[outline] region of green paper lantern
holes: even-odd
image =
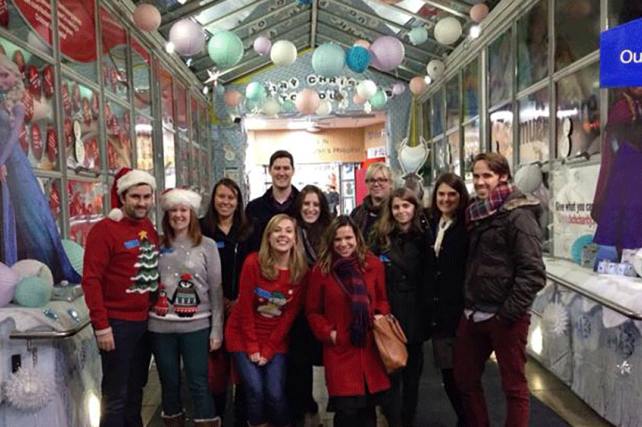
[[[47,283],[44,279],[34,276],[27,277],[19,281],[15,288],[14,301],[20,306],[33,308],[42,307],[46,305],[50,301],[53,289],[53,286]]]
[[[83,271],[84,248],[81,245],[71,240],[62,239],[62,245],[67,256],[73,269],[82,277]]]
[[[220,67],[231,67],[239,63],[243,57],[244,49],[241,39],[235,34],[229,31],[219,31],[212,36],[208,44],[208,52],[210,57],[215,64]]]
[[[252,82],[247,85],[246,90],[246,98],[253,101],[261,101],[265,99],[267,95],[267,93],[264,86],[257,82]],[[260,104],[262,105],[262,101]]]
[[[379,89],[375,94],[369,101],[373,108],[378,109],[383,109],[385,106],[387,102],[387,96],[383,90]]]
[[[284,113],[293,113],[297,112],[294,102],[290,101],[291,100],[288,100],[284,101],[281,107],[281,112]]]
[[[336,44],[330,43],[325,43],[316,48],[313,54],[312,63],[313,68],[317,74],[326,77],[334,77],[340,75],[345,65],[345,53],[342,47]]]

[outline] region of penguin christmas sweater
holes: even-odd
[[[148,325],[150,331],[158,333],[188,333],[211,327],[210,338],[219,340],[223,339],[223,295],[221,281],[221,265],[216,242],[204,236],[200,245],[195,246],[189,237],[177,237],[169,247],[161,247],[159,267],[161,282],[158,299],[151,310]]]
[[[94,225],[88,234],[84,258],[82,285],[93,326],[96,331],[102,331],[109,328],[109,318],[132,321],[147,321],[150,302],[149,293],[158,290],[158,235],[150,219],[136,220],[125,217],[119,221],[106,218]]]

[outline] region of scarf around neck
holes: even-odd
[[[500,183],[490,194],[487,198],[474,198],[466,211],[467,225],[481,220],[491,216],[497,212],[507,198],[515,191],[516,187],[509,183]]]
[[[357,255],[355,254],[348,258],[344,258],[340,257],[333,262],[332,267],[332,273],[342,289],[350,298],[350,310],[352,317],[350,327],[350,341],[353,346],[363,348],[366,346],[366,341],[367,333],[371,326],[369,316],[370,300],[364,280],[359,267]]]

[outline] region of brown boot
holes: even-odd
[[[179,413],[179,414],[168,416],[161,414],[162,419],[164,427],[185,427],[185,420],[184,413]]]
[[[221,417],[217,417],[213,419],[201,420],[193,420],[193,423],[194,427],[221,427]]]

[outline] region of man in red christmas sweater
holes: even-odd
[[[150,293],[158,290],[158,235],[148,215],[153,203],[156,186],[154,177],[143,171],[123,168],[116,175],[111,193],[111,198],[113,209],[107,217],[92,227],[87,239],[82,284],[101,357],[103,376],[100,427],[142,427],[141,411],[143,388],[146,383],[151,351],[147,341],[147,322],[150,305]]]

